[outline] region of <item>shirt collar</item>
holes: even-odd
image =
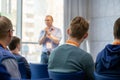
[[[52,31],[56,28],[54,26],[51,26],[50,31]]]
[[[71,40],[67,40],[66,43],[67,44],[73,45],[74,46],[79,47],[79,43],[76,42]]]
[[[3,46],[0,42],[0,46],[5,49],[7,49],[7,47]]]
[[[113,45],[120,45],[120,41],[115,41],[114,40]]]

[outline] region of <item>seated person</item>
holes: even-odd
[[[31,77],[31,73],[29,65],[27,61],[24,57],[19,54],[19,53],[21,46],[20,42],[21,42],[19,38],[15,36],[14,35],[9,45],[8,46],[9,48],[16,58],[18,62],[19,64],[19,62],[23,62],[26,68],[27,76],[28,79],[32,78]]]
[[[104,49],[99,53],[96,59],[95,67],[95,71],[99,74],[108,75],[112,74],[115,75],[120,75],[120,18],[118,18],[115,23],[114,26],[114,31],[113,29],[114,33],[113,31],[114,37],[114,42],[111,44],[106,45]]]
[[[49,59],[48,68],[49,71],[58,72],[62,72],[66,73],[75,72],[81,71],[81,68],[85,73],[86,79],[84,80],[94,80],[94,73],[93,75],[94,69],[94,63],[92,58],[90,54],[83,50],[79,48],[79,47],[83,41],[87,38],[88,34],[89,25],[87,21],[83,18],[78,16],[79,17],[75,17],[72,21],[69,28],[68,28],[67,32],[68,36],[68,41],[67,39],[66,44],[64,44],[58,47],[54,50],[52,52],[50,55]]]
[[[21,77],[18,67],[16,60],[13,54],[9,51],[7,47],[11,40],[13,36],[13,30],[14,32],[13,27],[11,22],[7,17],[3,16],[0,16],[0,64],[4,65],[7,71],[10,75],[11,80],[12,79],[15,79],[20,80],[21,78]]]
[[[0,64],[0,79],[3,80],[10,80],[10,75],[7,71],[4,65]]]

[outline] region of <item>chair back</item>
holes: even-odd
[[[49,71],[49,75],[52,80],[84,80],[85,75],[83,71],[75,72],[69,73],[57,72]]]
[[[46,64],[36,64],[30,63],[31,75],[31,79],[38,79],[45,78],[49,78],[48,71],[48,67],[47,69],[48,65]]]
[[[35,79],[38,80],[53,80],[48,78],[47,78],[44,78],[40,79]]]
[[[94,74],[95,76],[95,80],[120,80],[120,75],[101,75],[95,72]]]

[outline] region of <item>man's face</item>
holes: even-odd
[[[9,35],[8,39],[9,37],[8,43],[10,43],[10,40],[11,42],[13,35],[13,31],[15,30],[11,29],[8,31],[8,37]]]
[[[19,42],[17,45],[17,46],[19,52],[21,48],[21,44]]]
[[[53,22],[54,21],[50,18],[52,17],[46,17],[45,20],[45,24],[49,27],[51,27]]]

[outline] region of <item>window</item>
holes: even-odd
[[[42,45],[41,47],[38,43],[38,41],[39,35],[41,30],[45,28],[46,24],[45,26],[44,19],[47,14],[48,16],[48,14],[53,16],[54,20],[54,21],[53,25],[61,29],[62,32],[63,30],[63,0],[0,0],[0,14],[4,15],[10,18],[13,24],[14,30],[15,30],[14,34],[22,39],[22,47],[21,51],[22,55],[26,57],[29,62],[39,63],[40,61],[40,57]]]
[[[16,35],[16,27],[17,15],[16,17],[17,13],[17,0],[0,0],[0,14],[4,16],[8,16],[6,17],[10,18],[10,21],[11,19],[13,26],[14,31],[15,29],[14,35]]]
[[[44,19],[47,14],[48,16],[48,14],[53,16],[54,20],[54,26],[59,27],[62,31],[63,27],[63,0],[51,0],[53,1],[49,0],[32,0],[26,1],[28,0],[23,0],[23,11],[22,16],[23,14],[22,23],[22,54],[27,58],[29,62],[39,63],[40,61],[40,57],[42,45],[41,47],[38,43],[38,41],[39,35],[41,30],[45,28],[46,24],[45,26]],[[26,51],[27,49],[27,53],[26,55]]]

